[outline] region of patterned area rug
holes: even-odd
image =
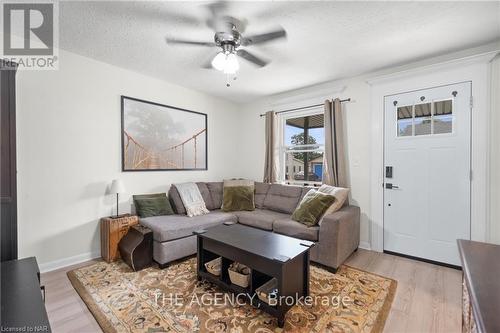
[[[278,328],[276,319],[260,310],[240,300],[235,300],[215,286],[207,282],[198,282],[196,278],[196,258],[191,258],[162,270],[155,267],[148,268],[136,273],[121,261],[113,263],[100,262],[68,272],[69,279],[100,325],[104,332],[252,332],[382,332],[396,289],[397,281],[343,265],[335,275],[311,264],[310,289],[312,301],[294,306],[287,314],[284,329]]]

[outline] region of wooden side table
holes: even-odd
[[[108,262],[114,261],[120,257],[118,249],[118,244],[121,239],[128,231],[131,226],[138,224],[138,216],[127,214],[117,218],[109,217],[102,218],[100,223],[101,239],[101,255],[104,260]]]
[[[127,234],[123,237],[119,243],[119,249],[122,260],[130,266],[134,271],[138,271],[152,264],[153,256],[153,232],[148,228],[141,225],[135,225],[130,228]]]

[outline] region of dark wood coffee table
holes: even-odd
[[[222,225],[207,229],[196,231],[198,241],[197,246],[197,274],[199,280],[204,279],[217,285],[227,291],[247,297],[251,304],[263,310],[277,318],[279,327],[283,327],[286,312],[301,298],[309,295],[309,251],[314,243],[238,224]],[[249,288],[243,288],[231,283],[228,272],[228,267],[233,262],[238,262],[252,268]],[[278,300],[286,297],[288,301],[279,301],[273,306],[261,301],[255,294],[255,290],[272,278],[276,278],[278,285]],[[216,276],[207,272],[204,263],[222,256],[222,272],[220,276]],[[289,301],[293,298],[293,302]]]

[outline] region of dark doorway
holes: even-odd
[[[1,139],[0,180],[1,205],[0,210],[1,214],[1,261],[16,259],[18,255],[17,240],[17,193],[16,170],[16,121],[15,98],[15,84],[16,66],[14,64],[0,60],[0,91],[1,95],[0,104],[0,135]]]

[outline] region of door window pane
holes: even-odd
[[[415,118],[426,117],[430,117],[431,115],[431,103],[426,103],[422,104],[419,104],[415,105]]]
[[[398,124],[398,136],[412,136],[413,113],[413,109],[412,106],[403,106],[397,108]]]
[[[416,136],[421,135],[427,135],[431,134],[431,118],[429,117],[424,118],[420,117],[421,118],[415,118],[415,134]]]
[[[434,113],[433,122],[434,134],[452,133],[453,123],[452,104],[452,100],[446,100],[444,101],[434,102]]]
[[[446,101],[442,101],[434,102],[434,114],[435,116],[440,115],[451,115],[452,113],[452,100],[444,100]]]
[[[431,134],[431,103],[425,103],[423,104],[419,104],[415,105],[415,114],[414,127],[415,135],[427,135]]]

